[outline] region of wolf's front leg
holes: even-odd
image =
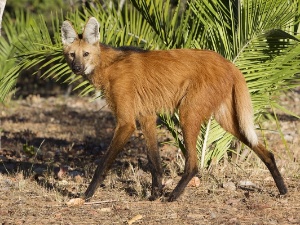
[[[118,154],[123,150],[124,146],[134,131],[135,129],[135,123],[125,123],[121,124],[118,124],[115,131],[114,136],[110,145],[106,153],[101,159],[97,167],[92,180],[83,197],[86,201],[90,200],[90,199],[94,194],[97,188],[98,188],[105,178],[107,173]]]

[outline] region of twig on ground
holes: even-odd
[[[85,202],[84,205],[88,205],[101,204],[115,202],[117,202],[117,200],[104,200],[106,201],[101,201],[89,202]]]

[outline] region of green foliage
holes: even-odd
[[[160,44],[160,48],[166,49],[175,48],[182,48],[191,47],[192,41],[196,39],[201,24],[194,21],[195,16],[192,11],[189,7],[182,13],[180,9],[180,3],[175,7],[170,4],[170,0],[164,1],[157,0],[153,1],[140,1],[132,0],[133,5],[138,9],[146,20],[151,26],[154,31],[158,37],[157,37]]]
[[[20,73],[25,70],[31,69],[45,77],[49,77],[71,83],[76,82],[80,84],[74,89],[80,88],[83,94],[93,92],[93,88],[79,76],[73,75],[62,57],[62,48],[60,40],[60,25],[65,18],[71,21],[80,32],[89,16],[95,16],[100,21],[100,41],[114,46],[133,45],[149,49],[191,48],[210,49],[218,52],[236,64],[242,71],[247,81],[252,97],[255,113],[255,118],[258,123],[268,114],[268,109],[280,108],[274,97],[279,93],[299,85],[299,59],[300,45],[298,39],[292,33],[298,29],[299,8],[296,1],[268,0],[249,0],[241,1],[241,5],[234,5],[231,1],[213,0],[191,0],[184,6],[179,2],[177,6],[172,5],[169,0],[164,1],[132,0],[119,9],[112,4],[110,8],[98,5],[69,13],[63,17],[60,13],[51,15],[51,24],[46,23],[43,16],[35,16],[17,11],[15,21],[6,16],[3,25],[5,36],[0,38],[0,62],[2,70],[0,74],[0,97],[3,102],[5,97],[13,88]],[[197,145],[202,166],[208,166],[212,161],[218,162],[230,148],[233,137],[221,129],[219,125],[211,118],[206,125],[202,126]],[[178,128],[178,118],[176,114],[172,117],[162,114],[161,118],[174,137],[179,148],[185,151],[180,128]]]
[[[36,152],[36,151],[33,145],[29,145],[26,143],[27,144],[23,144],[23,152],[30,157],[34,156]]]
[[[29,69],[35,69],[35,74],[51,63],[55,63],[57,61],[62,61],[62,50],[60,44],[56,45],[59,42],[53,41],[48,30],[48,27],[42,16],[35,18],[30,16],[30,14],[19,11],[15,13],[18,15],[14,20],[7,15],[7,13],[3,21],[3,25],[5,36],[0,37],[0,50],[2,54],[0,56],[1,61],[0,64],[4,69],[0,71],[0,89],[1,91],[0,100],[4,101],[6,96],[13,88],[20,73]],[[43,75],[52,75],[54,78],[58,74],[64,73],[66,70],[63,71],[59,70],[56,74],[52,73],[47,70]],[[66,66],[61,62],[59,64],[66,68]]]

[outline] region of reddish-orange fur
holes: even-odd
[[[89,199],[103,180],[107,171],[115,158],[121,150],[136,127],[135,120],[139,121],[145,137],[148,149],[147,156],[151,166],[152,182],[152,193],[151,200],[156,198],[162,194],[162,172],[156,138],[156,113],[172,113],[178,109],[186,150],[186,161],[185,170],[181,180],[169,197],[170,202],[175,200],[182,192],[189,181],[197,172],[197,158],[196,143],[201,124],[213,115],[223,128],[234,135],[254,150],[256,154],[260,157],[269,169],[281,194],[285,194],[287,191],[282,178],[278,170],[273,156],[257,139],[254,129],[251,101],[244,77],[241,73],[232,63],[213,51],[202,50],[182,49],[163,51],[144,51],[136,49],[124,48],[117,49],[101,44],[97,41],[99,26],[95,19],[91,17],[85,28],[82,39],[79,38],[69,22],[64,22],[62,29],[62,36],[64,44],[64,53],[68,63],[74,72],[86,76],[95,87],[102,90],[107,101],[117,119],[117,125],[112,142],[105,156],[101,159],[92,181],[83,198]]]

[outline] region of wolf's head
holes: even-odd
[[[99,61],[100,53],[99,40],[100,36],[99,31],[99,24],[97,20],[92,16],[87,22],[84,28],[82,35],[78,35],[72,25],[69,21],[64,21],[61,28],[62,41],[63,45],[63,51],[67,62],[70,67],[75,74],[84,75],[88,76],[94,71],[95,67]]]

